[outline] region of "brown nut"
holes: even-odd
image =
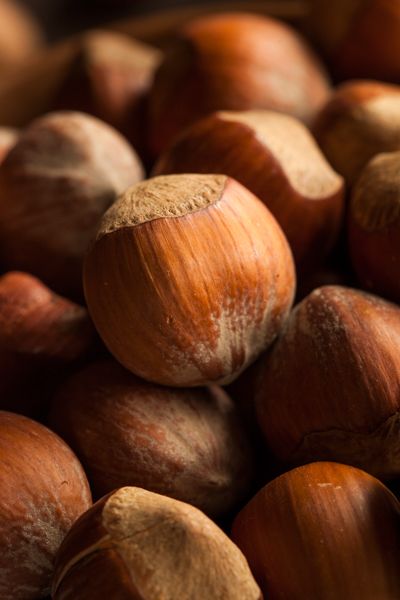
[[[32,54],[40,48],[42,44],[42,35],[38,25],[29,11],[25,10],[23,4],[9,0],[0,0],[0,70],[13,69],[21,63],[32,58]]]
[[[120,192],[143,177],[142,167],[136,153],[117,132],[104,123],[88,115],[71,112],[60,112],[47,115],[35,121],[21,135],[17,143],[0,166],[0,258],[8,269],[18,269],[27,271],[36,275],[58,292],[79,297],[82,287],[81,280],[82,258],[104,212],[114,201]]]
[[[333,460],[360,467],[380,478],[398,477],[400,473],[400,369],[398,343],[400,332],[400,308],[375,296],[360,291],[338,286],[326,286],[314,291],[296,306],[289,319],[284,332],[264,361],[257,396],[258,419],[267,443],[277,456],[286,462],[298,464],[318,460]]]
[[[100,500],[78,520],[67,536],[57,556],[51,596],[55,600],[86,600],[90,599],[137,600],[152,600],[160,598],[164,600],[244,600],[262,600],[262,595],[241,552],[221,530],[199,510],[185,503],[134,487],[124,487]]]
[[[22,416],[0,411],[0,596],[2,600],[36,600],[48,594],[53,570],[53,561],[61,543],[74,522],[91,504],[91,497],[86,477],[78,460],[71,450],[57,435],[38,423]]]
[[[105,121],[124,133],[135,147],[142,150],[144,145],[145,97],[152,84],[154,72],[161,60],[161,52],[153,47],[141,43],[124,35],[115,32],[95,30],[87,32],[76,39],[74,50],[69,59],[69,66],[65,65],[63,79],[55,95],[52,108],[85,111]]]
[[[400,578],[398,566],[400,547],[400,506],[395,497],[381,482],[360,470],[336,463],[323,462],[310,464],[285,473],[264,487],[236,517],[233,527],[233,538],[248,559],[250,567],[266,598],[273,600],[336,600],[340,598],[344,600],[393,600],[400,596]]]
[[[336,171],[344,176],[349,185],[354,183],[364,167],[372,157],[379,153],[400,150],[400,86],[390,85],[372,81],[355,81],[346,83],[339,86],[318,116],[314,125],[314,133],[325,155]]]
[[[19,133],[16,129],[5,127],[0,127],[0,164],[4,160],[7,154],[10,150],[15,144],[18,138]]]
[[[183,132],[160,158],[154,169],[154,174],[177,173],[223,173],[236,179],[263,201],[278,221],[290,244],[297,267],[301,272],[308,271],[317,263],[325,258],[335,241],[340,227],[343,208],[343,180],[329,166],[307,129],[295,119],[287,115],[266,111],[225,112],[216,113],[199,121]]]
[[[361,283],[365,287],[398,303],[400,302],[400,285],[399,278],[400,254],[400,152],[377,155],[369,162],[362,173],[353,190],[349,211],[349,219],[348,240],[351,259],[354,268]]]
[[[85,356],[92,346],[94,338],[94,331],[86,309],[61,296],[56,295],[38,279],[26,273],[10,272],[0,277],[0,346],[4,349],[27,356],[36,357],[37,363],[41,361],[48,364],[55,361],[66,363],[75,361]]]
[[[309,122],[328,96],[329,86],[324,70],[316,57],[303,39],[284,23],[258,15],[242,13],[227,13],[198,18],[187,24],[181,29],[177,40],[157,72],[149,101],[150,146],[155,156],[163,151],[178,132],[198,119],[213,111],[224,110],[270,109],[291,114],[305,121]]]
[[[328,59],[336,75],[343,78],[367,77],[390,81],[399,81],[400,75],[400,6],[397,1],[389,0],[331,0],[327,2],[319,0],[308,0],[311,5],[305,25],[309,33]]]
[[[129,370],[148,380],[167,385],[184,387],[214,383],[228,383],[241,373],[275,338],[283,325],[292,303],[295,281],[293,262],[288,244],[276,221],[262,203],[238,182],[223,175],[170,175],[153,178],[130,188],[104,215],[96,237],[86,257],[84,268],[84,285],[89,311],[103,340],[113,355]]]
[[[140,487],[187,502],[214,516],[226,513],[238,504],[246,495],[254,473],[252,452],[233,403],[224,391],[217,387],[201,389],[185,389],[167,388],[147,383],[126,371],[114,361],[102,361],[93,364],[71,377],[61,388],[53,404],[49,421],[51,426],[74,450],[82,462],[94,492],[99,497],[117,488],[129,485]]]
[[[0,277],[0,407],[34,416],[47,399],[46,394],[59,379],[67,365],[82,359],[93,349],[95,338],[95,331],[85,308],[55,294],[37,279],[26,273],[10,272]]]

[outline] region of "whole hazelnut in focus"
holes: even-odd
[[[292,303],[295,283],[294,266],[288,244],[278,224],[265,206],[238,182],[223,175],[198,175],[192,174],[155,177],[128,189],[104,215],[95,239],[88,252],[84,266],[84,288],[90,314],[101,337],[112,354],[128,369],[147,380],[166,385],[184,387],[231,382],[276,338],[284,323]]]
[[[7,154],[10,150],[15,144],[18,138],[19,133],[16,129],[5,127],[0,126],[0,164],[4,160]]]
[[[36,600],[48,594],[53,570],[53,562],[60,545],[75,520],[91,506],[91,498],[88,483],[79,461],[70,449],[57,435],[38,423],[20,415],[0,411],[0,596],[2,600]]]
[[[120,487],[134,485],[187,502],[214,516],[226,513],[246,496],[253,476],[253,456],[238,414],[233,403],[224,391],[216,386],[202,389],[175,389],[154,385],[139,379],[112,361],[102,361],[91,365],[71,377],[61,388],[54,402],[49,421],[51,426],[73,449],[81,460],[93,489],[98,497]]]
[[[329,83],[322,65],[302,37],[284,23],[260,15],[241,13],[225,13],[197,18],[187,24],[180,30],[175,44],[167,54],[156,74],[149,100],[150,147],[155,156],[161,153],[181,130],[207,114],[217,110],[234,110],[269,109],[291,114],[308,123],[327,99],[329,92]]]
[[[256,399],[258,419],[268,445],[279,458],[287,463],[299,464],[317,460],[332,460],[357,466],[380,478],[394,478],[400,475],[400,365],[399,360],[400,308],[380,298],[360,291],[338,286],[326,286],[313,291],[293,311],[282,334],[268,355],[264,357]]]
[[[104,212],[113,203],[120,192],[143,177],[143,169],[135,152],[122,136],[106,124],[86,114],[70,112],[49,113],[35,121],[26,129],[0,166],[0,259],[8,269],[24,270],[38,276],[55,291],[74,297],[80,297],[82,288],[81,280],[82,258]]]
[[[83,359],[93,350],[96,338],[94,329],[85,308],[55,294],[36,278],[26,273],[10,272],[0,277],[0,408],[32,415],[45,404],[47,390],[52,391],[67,366]]]
[[[12,0],[0,0],[0,70],[2,71],[14,69],[22,63],[32,58],[32,55],[40,49],[42,45],[42,34],[38,25],[28,10],[26,10],[21,2],[16,2]]]
[[[400,152],[378,155],[368,163],[354,187],[349,209],[348,243],[352,263],[359,280],[363,286],[372,291],[399,303],[400,299],[400,283],[399,278],[400,256]]]
[[[353,185],[369,160],[379,153],[400,150],[400,86],[390,85],[372,81],[354,81],[345,83],[339,86],[317,117],[313,129],[314,133],[323,152],[336,171],[342,175],[348,184]]]
[[[262,594],[254,580],[244,556],[230,539],[210,520],[200,511],[191,505],[134,487],[123,487],[100,500],[78,520],[67,536],[57,556],[51,596],[55,600],[88,600],[88,598],[122,600],[135,599],[192,600],[262,600]]]
[[[325,2],[318,0],[309,0],[310,8],[305,24],[306,29],[328,60],[337,76],[343,78],[366,77],[389,81],[400,81],[400,6],[397,1],[389,0],[332,0]]]
[[[344,600],[393,600],[400,596],[400,576],[398,566],[400,547],[400,505],[396,498],[380,481],[360,470],[336,463],[323,462],[310,464],[285,473],[265,486],[242,510],[234,520],[232,538],[247,558],[251,569],[266,598],[273,600],[336,600],[340,598]]]
[[[254,111],[232,112],[225,111],[215,113],[203,119],[184,131],[160,158],[154,169],[154,174],[179,173],[223,173],[236,179],[256,195],[271,211],[281,226],[291,247],[298,270],[302,272],[310,270],[329,253],[337,237],[340,228],[343,209],[343,179],[332,170],[305,126],[291,116],[267,111]]]

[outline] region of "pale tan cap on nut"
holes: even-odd
[[[122,228],[136,226],[159,218],[180,217],[200,210],[217,202],[221,197],[228,178],[224,175],[209,175],[192,174],[188,175],[175,175],[159,176],[146,180],[127,189],[104,215],[96,238],[97,240],[110,233]]]

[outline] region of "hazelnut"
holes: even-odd
[[[262,595],[252,576],[244,556],[230,539],[198,509],[182,502],[135,487],[123,487],[100,500],[78,520],[69,533],[61,547],[57,557],[51,597],[56,600],[71,598],[81,600],[111,598],[115,600],[141,599],[150,600],[161,598],[165,600],[222,600],[262,600]]]
[[[335,600],[339,598],[346,600],[393,600],[400,596],[400,578],[398,566],[400,547],[400,506],[394,495],[379,481],[361,470],[335,463],[323,462],[310,464],[285,473],[261,489],[236,518],[233,525],[233,540],[245,554],[254,575],[266,598],[285,600]]]
[[[107,122],[125,134],[137,149],[144,146],[145,97],[152,83],[154,72],[161,59],[161,52],[153,47],[141,43],[124,35],[108,31],[89,31],[76,38],[73,51],[64,68],[63,81],[59,84],[52,108],[76,110],[87,112]]]
[[[215,386],[202,389],[178,389],[161,387],[141,380],[112,361],[100,361],[72,376],[62,387],[55,400],[50,417],[51,427],[66,440],[80,458],[94,490],[99,497],[119,487],[133,485],[176,498],[194,505],[213,516],[226,513],[246,496],[253,473],[252,453],[233,403],[223,390]]]
[[[345,177],[347,183],[353,184],[369,160],[378,153],[400,150],[400,86],[389,85],[371,81],[355,81],[346,83],[339,86],[318,116],[314,125],[314,133],[322,150],[336,171]]]
[[[281,226],[290,244],[298,269],[303,272],[311,269],[318,260],[322,261],[332,247],[338,234],[343,208],[343,180],[329,166],[306,127],[291,116],[265,111],[225,112],[215,113],[194,124],[178,137],[172,145],[161,157],[155,167],[155,174],[170,173],[223,173],[236,179],[254,193],[271,211]]]
[[[0,277],[0,345],[9,350],[25,355],[30,355],[47,362],[51,361],[70,362],[82,358],[88,351],[93,343],[94,331],[86,309],[61,296],[56,295],[39,280],[28,273],[10,272]]]
[[[336,75],[343,78],[367,77],[390,81],[398,81],[400,76],[400,7],[398,2],[390,0],[332,0],[325,2],[318,0],[309,0],[310,8],[305,24],[306,28],[313,39],[329,60]]]
[[[88,112],[106,121],[122,131],[136,145],[144,144],[144,105],[148,89],[152,83],[154,72],[162,57],[159,50],[130,38],[122,34],[99,30],[94,30],[75,36],[42,51],[36,58],[17,70],[7,71],[0,83],[0,122],[4,125],[16,127],[25,126],[33,119],[55,109],[64,108]]]
[[[349,229],[348,233],[349,247],[352,263],[359,279],[363,286],[398,303],[400,302],[400,284],[399,280],[400,248],[399,240],[400,226],[400,152],[377,155],[368,163],[354,187],[349,210]]]
[[[155,156],[163,151],[177,133],[198,119],[216,110],[270,109],[291,114],[308,123],[329,95],[329,84],[321,64],[301,36],[284,23],[260,15],[241,13],[228,13],[197,18],[182,27],[175,44],[165,58],[157,72],[149,100],[150,146]]]
[[[0,411],[0,596],[2,600],[35,600],[48,594],[55,556],[64,537],[74,522],[92,504],[87,479],[78,460],[69,448],[57,435],[38,423],[20,415]]]
[[[67,365],[82,359],[91,351],[95,340],[95,332],[85,308],[55,294],[36,278],[26,273],[10,272],[0,277],[0,408],[31,414],[44,403],[45,391],[57,382]]]
[[[31,58],[33,53],[39,50],[42,44],[42,34],[38,25],[29,11],[25,9],[22,3],[11,0],[0,0],[0,70],[12,69]]]
[[[0,163],[3,161],[7,154],[10,150],[15,144],[17,140],[18,136],[17,130],[11,128],[5,127],[0,127]]]
[[[117,132],[104,123],[88,115],[71,112],[50,113],[34,122],[21,135],[17,143],[0,166],[0,257],[7,269],[25,270],[36,275],[58,292],[78,298],[81,292],[81,278],[82,258],[104,212],[125,188],[143,177],[142,167],[136,153]]]
[[[293,298],[295,280],[293,262],[287,242],[277,223],[266,207],[242,185],[223,175],[192,175],[157,176],[128,189],[104,215],[95,239],[88,252],[84,266],[84,285],[89,311],[103,340],[113,355],[127,368],[139,376],[157,383],[179,387],[229,382],[239,375],[277,336],[288,314]]]
[[[292,312],[284,332],[268,355],[264,357],[256,400],[259,421],[268,444],[277,456],[286,462],[298,464],[318,460],[333,460],[357,466],[381,478],[397,477],[400,473],[400,438],[399,434],[400,374],[398,343],[400,332],[400,308],[375,296],[360,291],[338,286],[326,286],[313,291]]]

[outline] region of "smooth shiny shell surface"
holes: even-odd
[[[271,600],[336,600],[340,598],[344,600],[395,600],[400,594],[400,576],[398,568],[398,557],[400,549],[400,506],[395,497],[381,482],[360,470],[341,464],[325,462],[309,464],[286,473],[265,486],[236,517],[233,526],[233,539],[244,553],[265,597]]]
[[[0,597],[4,600],[36,600],[48,594],[53,570],[53,562],[60,545],[71,526],[80,515],[91,506],[91,498],[88,483],[79,461],[67,445],[55,434],[40,424],[22,416],[0,411]]]
[[[141,377],[164,385],[188,386],[230,382],[277,337],[290,308],[294,290],[294,267],[287,241],[273,217],[260,201],[236,181],[217,175],[176,175],[153,178],[129,190],[105,215],[97,237],[86,258],[84,270],[85,293],[90,313],[99,332],[109,349],[124,366]],[[157,212],[165,204],[165,211]]]
[[[265,358],[261,370],[257,395],[258,418],[268,444],[278,457],[289,463],[304,463],[316,460],[333,460],[357,466],[381,478],[394,478],[400,474],[400,420],[399,416],[400,386],[399,342],[400,338],[400,308],[376,296],[341,286],[326,286],[313,291],[293,310],[283,334]]]
[[[262,200],[278,221],[290,244],[297,267],[300,272],[310,271],[326,257],[336,240],[342,220],[344,191],[342,178],[330,167],[306,127],[293,117],[270,111],[221,111],[204,118],[185,130],[161,156],[154,169],[153,174],[182,173],[223,173],[236,179]]]
[[[309,122],[328,96],[329,84],[322,66],[303,38],[288,26],[276,20],[252,14],[228,13],[199,18],[185,25],[178,34],[178,38],[158,70],[149,100],[150,143],[155,156],[163,151],[175,135],[198,119],[216,110],[234,110],[269,109],[290,114]]]

